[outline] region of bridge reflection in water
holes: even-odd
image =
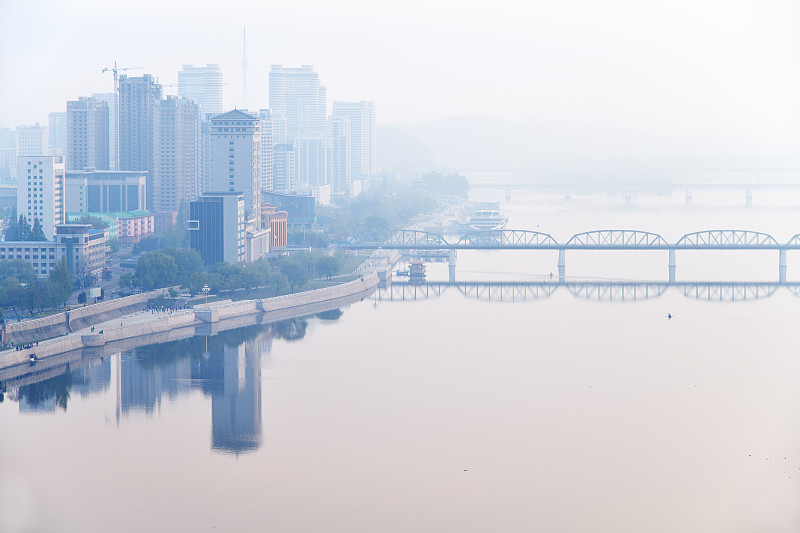
[[[457,292],[468,298],[487,301],[508,302],[527,302],[548,298],[557,290],[570,292],[576,298],[608,302],[630,302],[658,298],[668,290],[677,290],[688,298],[708,301],[741,302],[768,298],[780,290],[786,290],[800,298],[800,283],[754,282],[682,282],[675,283],[642,281],[572,281],[506,282],[464,281],[460,282],[430,282],[419,284],[404,282],[394,282],[380,286],[375,295],[376,301],[408,301],[438,298],[447,291]]]

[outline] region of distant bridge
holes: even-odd
[[[495,282],[465,281],[461,282],[428,282],[420,284],[405,282],[394,282],[378,289],[376,295],[377,300],[396,301],[411,301],[438,298],[449,290],[459,292],[465,297],[485,301],[508,302],[531,302],[548,298],[558,290],[568,290],[575,298],[606,302],[632,302],[658,298],[671,289],[677,290],[688,298],[707,301],[736,302],[752,301],[770,297],[780,289],[786,289],[796,297],[800,297],[800,283],[750,282],[682,282],[676,283],[641,281],[572,281],[564,283],[555,281],[521,282]]]

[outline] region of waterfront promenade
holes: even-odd
[[[254,317],[253,323],[262,323],[320,312],[352,303],[369,295],[375,290],[379,282],[377,274],[372,273],[357,280],[330,287],[264,299],[237,301],[226,300],[198,306],[190,309],[154,312],[148,309],[141,310],[122,316],[90,323],[65,335],[44,341],[29,341],[21,349],[13,348],[0,352],[0,369],[21,365],[37,364],[48,357],[84,349],[104,349],[107,345],[122,349],[170,340],[161,334],[184,329],[183,336],[192,336],[202,328],[202,334],[214,334],[219,331],[249,325],[236,319]]]

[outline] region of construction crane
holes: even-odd
[[[102,73],[111,72],[113,73],[114,81],[114,89],[115,93],[118,93],[118,75],[119,71],[124,71],[133,70],[144,69],[144,67],[125,67],[117,68],[117,63],[115,60],[113,67],[106,67],[102,69]]]
[[[113,67],[106,67],[102,69],[102,73],[113,72],[114,84],[115,123],[115,130],[114,134],[115,142],[114,170],[120,170],[119,166],[119,84],[119,76],[118,78],[119,71],[124,71],[142,69],[145,67],[126,67],[118,68],[116,60],[114,62]]]

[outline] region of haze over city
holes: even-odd
[[[0,533],[210,532],[439,533],[619,532],[674,533],[800,532],[800,5],[797,0],[640,0],[340,2],[0,0]]]
[[[430,2],[378,3],[365,1],[284,3],[144,2],[133,4],[94,1],[60,2],[0,2],[0,66],[7,82],[0,85],[0,125],[46,123],[48,112],[63,110],[65,100],[112,89],[111,75],[100,71],[114,64],[145,67],[131,74],[151,73],[164,85],[176,85],[180,65],[218,63],[223,73],[225,108],[242,107],[242,32],[247,27],[247,108],[266,107],[269,65],[314,65],[329,90],[328,101],[376,101],[378,124],[407,127],[455,117],[479,117],[470,123],[475,131],[488,131],[487,139],[473,139],[468,154],[478,147],[509,160],[492,168],[530,166],[527,152],[564,157],[710,157],[753,158],[768,168],[795,165],[800,144],[800,32],[797,27],[800,11],[796,2],[680,1],[657,5],[631,1],[507,2]],[[458,155],[433,162],[459,166]],[[432,131],[458,132],[462,128],[445,124]],[[436,137],[427,128],[410,128],[417,135]],[[165,87],[165,93],[177,93],[177,87]]]

